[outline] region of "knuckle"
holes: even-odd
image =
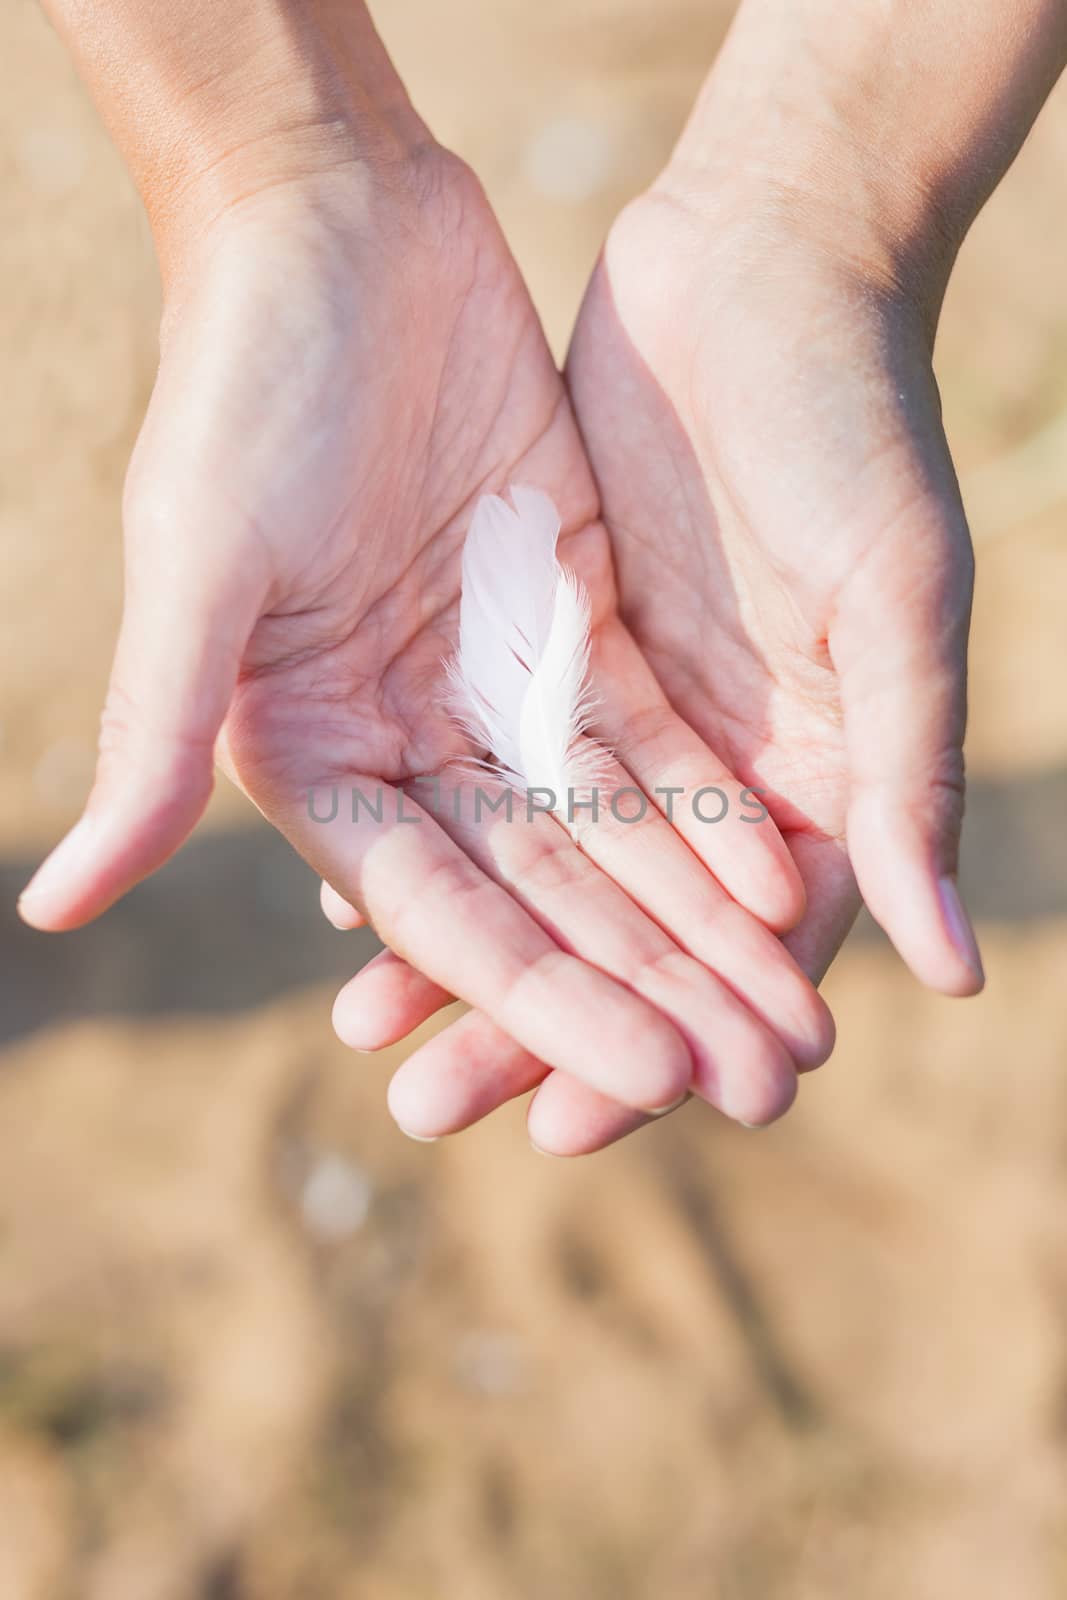
[[[582,882],[589,870],[588,864],[563,831],[554,824],[544,828],[523,828],[519,830],[510,865],[517,884],[535,900],[551,899],[572,890]]]
[[[383,940],[395,953],[420,965],[411,953],[424,943],[422,931],[427,921],[427,907],[439,899],[449,902],[450,913],[454,915],[457,904],[463,916],[477,915],[472,902],[493,887],[467,858],[448,855],[439,859],[430,866],[421,879],[417,894],[400,898],[396,904],[374,910],[374,922]]]
[[[120,684],[114,682],[109,686],[100,717],[98,735],[98,753],[104,758],[125,747],[129,742],[132,729],[136,721],[136,713],[133,699]]]
[[[120,682],[111,682],[99,720],[98,752],[102,760],[143,751],[145,757],[172,767],[187,762],[199,769],[205,759],[213,756],[215,740],[213,731],[205,732],[193,725],[184,723],[177,714],[179,708],[173,708],[170,718],[153,712]]]
[[[658,702],[644,707],[628,716],[621,738],[616,742],[619,754],[624,756],[639,752],[651,758],[660,750],[677,721],[676,713],[665,703]]]
[[[957,744],[951,744],[939,752],[919,783],[909,786],[904,794],[904,807],[914,826],[927,837],[932,836],[954,857],[957,850],[965,812],[966,784],[963,752]]]
[[[490,887],[490,883],[467,857],[449,854],[441,857],[431,866],[424,879],[423,890],[425,897],[432,898],[439,896],[450,901],[467,901],[476,896],[481,896]]]
[[[639,993],[662,998],[685,986],[690,986],[702,971],[699,963],[675,947],[667,946],[648,952],[633,949],[622,981]]]
[[[564,976],[565,965],[573,959],[557,947],[550,946],[519,962],[503,987],[502,1001],[510,1009],[536,1008],[551,1003],[554,984]]]

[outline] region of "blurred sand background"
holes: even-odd
[[[12,902],[33,864],[76,815],[88,778],[119,602],[119,499],[124,467],[152,381],[158,286],[138,203],[64,55],[31,0],[6,0],[0,25],[0,623],[5,669],[0,694],[0,1598],[11,1600],[664,1600],[1049,1600],[1067,1594],[1067,646],[1067,94],[1060,92],[968,243],[950,294],[938,355],[948,423],[980,539],[965,877],[988,957],[988,993],[965,1006],[923,994],[869,928],[852,940],[828,982],[841,1044],[784,1125],[754,1136],[694,1108],[593,1161],[568,1166],[529,1154],[519,1106],[463,1138],[426,1148],[403,1140],[382,1108],[388,1062],[349,1055],[331,1036],[329,1000],[372,945],[319,922],[314,881],[234,795],[224,793],[181,858],[92,929],[53,943],[16,925]],[[729,15],[709,0],[392,0],[375,8],[418,104],[486,180],[559,350],[610,215],[657,170]]]

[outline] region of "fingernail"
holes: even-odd
[[[414,1133],[398,1124],[397,1125],[400,1132],[411,1141],[426,1144],[430,1144],[440,1142],[440,1136],[424,1136]]]
[[[938,885],[944,922],[952,942],[957,952],[979,980],[984,983],[985,976],[977,940],[971,923],[959,893],[957,884],[950,875],[939,878]]]
[[[19,896],[18,903],[20,908],[42,898],[59,886],[67,875],[76,870],[91,848],[93,830],[89,818],[84,815],[45,859]]]
[[[661,1107],[648,1110],[646,1114],[652,1118],[659,1118],[667,1115],[679,1108],[689,1099],[689,1091],[686,1091],[670,1103]]]
[[[557,1159],[555,1153],[544,1149],[537,1145],[532,1139],[529,1141],[531,1150],[540,1156],[546,1157],[550,1159]]]

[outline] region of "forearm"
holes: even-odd
[[[743,0],[734,25],[675,153],[675,170],[712,171],[724,182],[749,183],[754,170],[834,213],[857,206],[878,221],[892,245],[905,252],[934,230],[958,241],[1008,168],[1067,60],[1067,0],[789,0]]]
[[[192,220],[259,188],[328,171],[348,162],[384,160],[399,146],[418,141],[424,132],[376,35],[365,7],[356,0],[175,0],[44,0],[138,185],[161,247]]]

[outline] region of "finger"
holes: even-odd
[[[626,771],[610,760],[604,763],[597,818],[580,826],[579,837],[583,854],[669,935],[676,945],[717,976],[783,1041],[799,1068],[812,1068],[826,1061],[834,1045],[834,1025],[827,1006],[780,941],[770,930],[731,899],[698,861],[681,837],[645,798]]]
[[[799,926],[785,935],[783,942],[801,969],[814,984],[821,982],[853,925],[861,902],[844,840],[814,831],[793,830],[787,833],[788,844],[805,882],[808,910]]]
[[[729,1115],[744,1121],[761,1121],[785,1108],[795,1095],[796,1068],[786,1046],[720,979],[684,951],[576,846],[562,826],[547,817],[513,810],[510,822],[504,814],[489,825],[473,823],[471,802],[442,807],[443,823],[485,873],[507,889],[561,945],[625,984],[670,1018],[687,1042],[693,1059],[692,1089]],[[692,856],[659,818],[664,834],[692,864]],[[772,935],[735,907],[737,914],[775,943]],[[811,986],[796,973],[797,986],[808,992]],[[610,1085],[593,1084],[615,1098]]]
[[[548,1075],[532,1097],[527,1114],[527,1130],[531,1143],[540,1153],[560,1157],[573,1157],[592,1154],[607,1147],[647,1125],[652,1119],[595,1093],[566,1074],[555,1072]]]
[[[596,730],[635,782],[695,855],[713,874],[732,899],[778,933],[797,925],[805,910],[804,884],[787,846],[756,791],[740,783],[694,731],[671,709],[647,664],[628,635],[619,632],[600,645],[598,685],[604,685],[597,709]]]
[[[394,952],[386,950],[373,957],[340,991],[334,1003],[332,1018],[334,1029],[340,1040],[351,1048],[363,1051],[374,1051],[399,1042],[439,1011],[454,1002],[454,996],[418,972]]]
[[[531,1135],[538,1147],[557,1155],[582,1154],[611,1144],[643,1124],[646,1118],[563,1075],[551,1074],[484,1017],[473,1011],[412,1053],[398,1071],[389,1103],[402,1127],[419,1137],[434,1138],[466,1128],[545,1078]],[[814,982],[822,978],[854,920],[860,899],[842,840],[796,834],[789,837],[807,888],[810,908],[800,928],[786,937],[799,964]],[[348,1019],[354,1012],[372,1010],[377,1001],[369,997],[366,1008],[359,990],[365,979],[375,983],[373,962],[345,986],[334,1010],[341,1038],[363,1049],[380,1048],[414,1031],[450,1000],[440,988],[409,967],[403,980],[405,1010],[393,1029],[375,1035],[361,1023],[359,1033]],[[407,966],[390,953],[391,966]],[[582,1113],[574,1118],[575,1102]]]
[[[322,911],[327,920],[339,931],[351,931],[366,925],[366,918],[327,882],[323,879],[320,890],[320,903]]]
[[[389,1085],[389,1109],[402,1130],[418,1140],[432,1140],[464,1130],[516,1098],[535,1090],[526,1121],[531,1142],[539,1152],[563,1157],[587,1155],[613,1144],[654,1120],[644,1113],[622,1106],[565,1073],[551,1071],[507,1037],[482,1014],[470,1012],[422,1046],[400,1066]]]
[[[260,794],[256,800],[315,868],[349,898],[363,906],[383,941],[441,988],[485,1012],[517,1042],[550,1065],[565,1068],[630,1105],[655,1108],[674,1101],[687,1089],[693,1067],[685,1042],[664,1016],[633,992],[562,949],[501,885],[489,878],[412,798],[370,777],[350,776],[344,786],[371,798],[373,810],[352,823],[352,807],[339,805],[338,784],[332,796],[304,796],[302,805]]]
[[[389,1084],[388,1103],[391,1114],[404,1132],[419,1139],[434,1139],[463,1130],[539,1084],[549,1072],[545,1064],[513,1041],[480,1012],[468,1012],[412,1053],[397,1070]]]
[[[129,506],[126,521],[126,590],[123,618],[102,725],[95,781],[82,817],[37,871],[19,900],[20,915],[35,928],[56,931],[74,928],[92,919],[172,855],[202,815],[213,785],[213,746],[235,688],[240,661],[267,589],[267,575],[258,569],[255,551],[235,551],[232,541],[208,545],[199,529],[177,526],[169,508]]]
[[[481,1013],[469,1012],[418,1049],[399,1067],[389,1085],[388,1108],[402,1131],[419,1140],[432,1140],[465,1130],[512,1100],[537,1089],[527,1117],[531,1140],[542,1153],[564,1156],[588,1154],[615,1142],[651,1120],[646,1114],[622,1106],[566,1074],[552,1071],[508,1038]]]
[[[985,981],[978,946],[956,884],[964,789],[962,748],[966,716],[966,655],[974,566],[963,513],[954,490],[950,493],[918,492],[905,519],[871,545],[867,558],[853,574],[829,635],[829,647],[840,677],[850,771],[847,845],[864,901],[916,975],[929,986],[953,996],[976,994]]]

